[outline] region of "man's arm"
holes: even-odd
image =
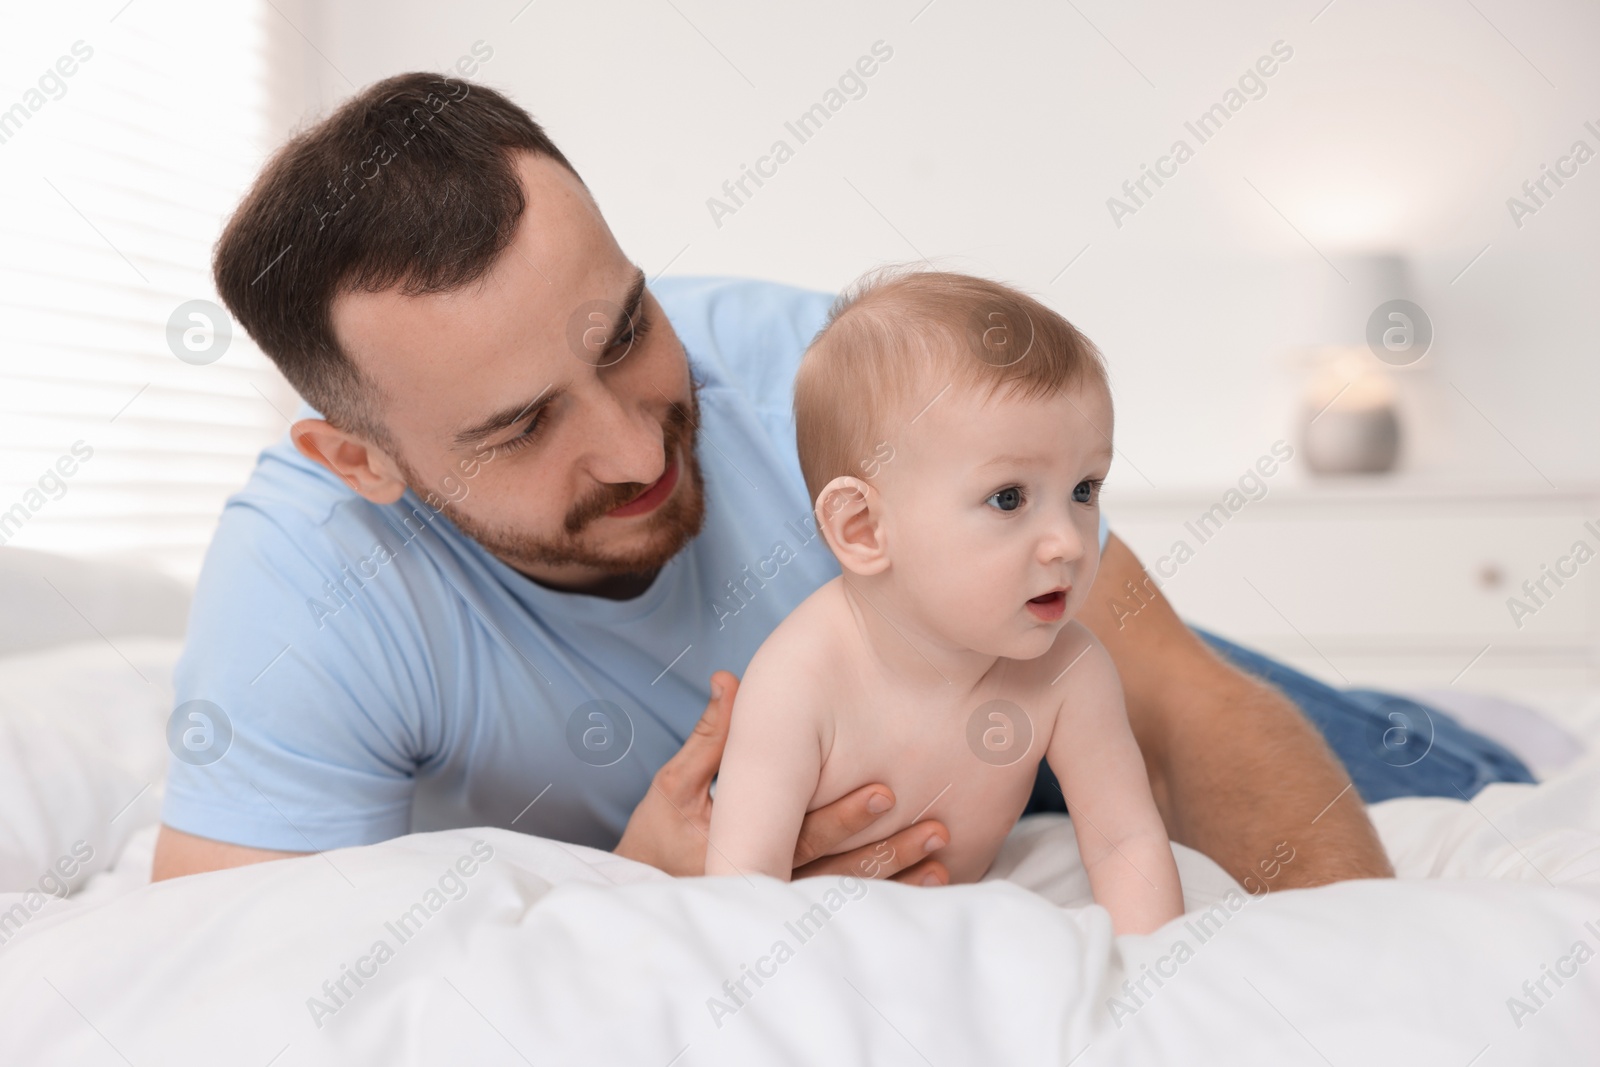
[[[249,848],[184,833],[163,824],[157,840],[152,867],[151,882],[306,854]]]
[[[1275,870],[1275,850],[1287,842],[1297,860],[1281,869],[1271,888],[1307,887],[1350,878],[1393,877],[1392,867],[1345,769],[1314,726],[1278,690],[1240,672],[1214,654],[1177,616],[1129,548],[1114,535],[1109,538],[1089,600],[1078,616],[1109,651],[1124,686],[1129,721],[1143,753],[1153,793],[1171,839],[1207,854],[1246,887],[1262,882],[1263,863]],[[1136,615],[1118,618],[1113,609],[1131,583],[1146,602]]]
[[[649,792],[633,813],[615,852],[678,876],[704,874],[711,807],[709,788],[721,760],[739,679],[724,670],[713,676],[715,694],[684,746],[655,775]],[[869,784],[805,816],[794,856],[794,877],[853,874],[870,878],[889,878],[909,884],[941,885],[949,883],[948,869],[932,854],[948,842],[948,832],[938,820],[924,820],[880,842],[838,855],[832,854],[837,845],[873,823],[896,802],[887,786]],[[308,854],[251,848],[191,835],[163,825],[157,840],[151,879],[155,881]]]

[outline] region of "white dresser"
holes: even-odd
[[[1133,548],[1185,620],[1289,663],[1332,684],[1421,689],[1451,686],[1516,696],[1576,690],[1600,682],[1600,616],[1593,610],[1600,585],[1600,486],[1440,485],[1400,477],[1270,485],[1266,496],[1230,510],[1223,492],[1161,494],[1126,483],[1106,494],[1104,504],[1113,532]],[[1124,590],[1127,611],[1136,613],[1138,601]],[[1123,625],[1137,625],[1137,613],[1124,616]],[[1526,609],[1511,610],[1510,597],[1517,597]]]

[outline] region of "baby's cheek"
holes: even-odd
[[[935,580],[940,590],[941,602],[939,606],[943,627],[948,635],[973,648],[990,648],[998,633],[1014,625],[1014,615],[1021,606],[1005,593],[1010,587],[1003,581],[992,577],[978,565],[969,568],[954,567],[943,580]]]
[[[1091,542],[1091,546],[1085,552],[1083,556],[1079,561],[1074,579],[1074,595],[1081,589],[1086,594],[1095,581],[1101,560],[1098,546]]]

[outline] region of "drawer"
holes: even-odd
[[[1127,515],[1109,514],[1113,531],[1135,551],[1179,612],[1189,621],[1241,640],[1303,636],[1348,648],[1396,642],[1409,647],[1583,645],[1591,635],[1589,606],[1600,576],[1600,520],[1589,527],[1582,515],[1479,514],[1465,508],[1445,514],[1387,514],[1344,517],[1325,509],[1288,515],[1238,513],[1219,527],[1197,528],[1192,514],[1133,509]],[[1571,551],[1581,541],[1595,556],[1580,564]],[[1515,614],[1507,601],[1514,597],[1528,608]],[[1572,574],[1551,576],[1558,564]],[[1528,594],[1521,585],[1543,581]],[[1193,554],[1184,562],[1182,544]]]

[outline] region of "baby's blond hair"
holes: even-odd
[[[886,268],[867,273],[836,298],[826,321],[802,359],[794,381],[794,413],[801,470],[814,506],[824,485],[844,474],[871,481],[880,444],[894,440],[945,389],[986,389],[986,398],[1005,384],[1025,399],[1041,399],[1078,386],[1087,378],[1109,388],[1100,351],[1067,320],[1032,297],[1001,283],[959,273]]]

